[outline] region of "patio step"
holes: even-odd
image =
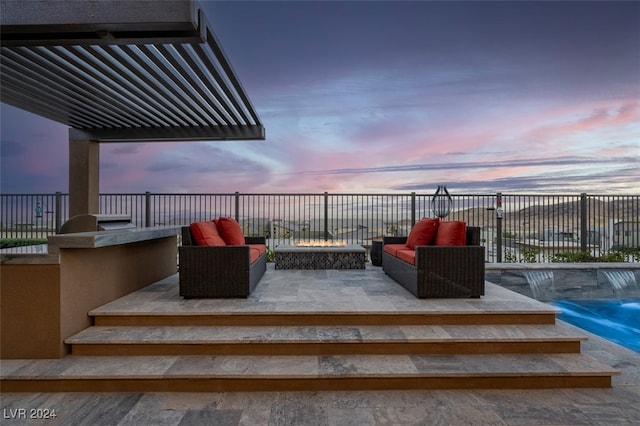
[[[439,326],[295,326],[291,327],[269,326],[205,326],[201,327],[189,326],[97,326],[91,327],[65,340],[72,348],[72,355],[261,355],[270,356],[285,355],[398,354],[488,354],[511,353],[579,353],[581,341],[587,340],[559,325],[487,325],[473,326],[443,325]]]
[[[487,283],[487,294],[481,299],[418,300],[378,270],[370,269],[356,272],[308,271],[268,271],[255,292],[248,299],[216,299],[184,300],[178,296],[178,281],[176,275],[89,312],[95,325],[66,339],[74,354],[58,360],[3,360],[0,391],[54,392],[59,391],[101,392],[106,391],[128,392],[291,391],[425,389],[611,387],[611,378],[618,372],[579,351],[586,334],[555,320],[556,308]]]
[[[121,313],[97,310],[89,313],[93,318],[95,326],[340,326],[393,325],[397,326],[418,325],[470,325],[555,324],[557,309],[549,307],[548,309],[531,311],[515,309],[511,310],[470,312],[466,311],[400,312],[315,312],[302,311],[298,312],[201,312],[177,313],[147,312],[141,313],[129,312]]]
[[[583,354],[499,354],[477,355],[385,355],[267,356],[71,356],[58,360],[3,360],[3,378],[0,384],[0,392],[162,392],[291,391],[424,389],[493,389],[611,387],[611,375],[618,374],[613,369]]]

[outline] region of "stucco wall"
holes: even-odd
[[[0,358],[59,358],[62,348],[59,319],[60,315],[60,265],[28,265],[0,265],[0,331]]]

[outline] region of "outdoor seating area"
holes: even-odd
[[[384,237],[383,242],[382,270],[415,296],[421,298],[479,297],[484,295],[485,248],[480,245],[480,227],[467,227],[464,222],[424,218],[415,225],[407,237]],[[185,298],[248,297],[256,287],[266,269],[266,238],[244,236],[239,222],[227,217],[221,217],[215,220],[195,222],[188,227],[182,227],[182,245],[179,250],[180,278],[180,295]],[[276,269],[364,269],[365,259],[365,249],[357,245],[317,247],[301,247],[286,245],[275,249]],[[357,262],[352,265],[351,256],[357,256]]]
[[[182,227],[182,245],[179,249],[180,295],[185,298],[219,298],[248,297],[254,289],[266,271],[266,246],[264,237],[245,237],[238,223],[230,218],[222,217],[216,220],[192,223],[189,227]]]
[[[479,297],[485,294],[485,249],[480,244],[480,228],[468,226],[462,221],[443,221],[425,218],[416,224],[407,237],[384,237],[383,244],[382,264],[384,272],[391,277],[418,298],[455,297]]]

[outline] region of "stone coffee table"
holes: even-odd
[[[366,249],[359,245],[348,244],[339,246],[308,246],[280,245],[274,249],[275,255],[275,269],[285,270],[286,269],[307,269],[311,270],[332,269],[365,269],[366,253]]]

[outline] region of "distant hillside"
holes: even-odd
[[[555,204],[540,204],[523,207],[514,211],[509,208],[514,206],[505,205],[506,210],[503,214],[503,223],[504,229],[531,229],[554,228],[570,230],[580,227],[580,201],[572,201]],[[638,200],[626,199],[618,199],[609,202],[600,200],[587,199],[587,215],[589,227],[605,227],[609,218],[628,221],[640,221],[640,206]],[[446,220],[464,220],[478,226],[487,227],[496,226],[496,210],[488,210],[482,206],[469,209],[452,212]]]
[[[593,199],[587,199],[587,217],[588,223],[592,226],[605,226],[610,218],[618,220],[636,221],[640,220],[639,214],[640,210],[637,200],[615,200],[610,202]],[[524,208],[515,213],[520,218],[529,222],[537,223],[544,222],[550,222],[558,224],[570,224],[574,222],[579,223],[581,210],[579,201],[544,205],[537,205]]]

